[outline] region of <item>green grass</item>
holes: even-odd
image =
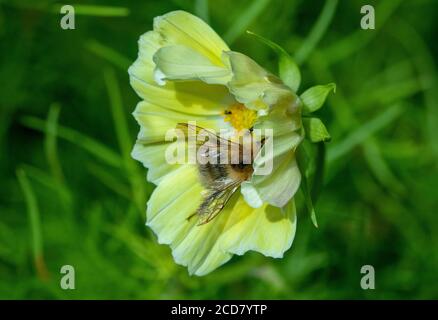
[[[62,30],[59,25],[60,16],[53,1],[30,2],[17,0],[0,3],[0,84],[2,91],[0,98],[0,298],[41,299],[131,298],[138,299],[182,298],[204,299],[231,298],[341,299],[438,298],[437,274],[438,266],[437,168],[438,82],[436,67],[438,52],[434,31],[438,26],[433,14],[436,4],[433,0],[415,1],[368,1],[376,7],[376,30],[360,30],[360,1],[256,1],[192,1],[188,0],[104,2],[90,1],[77,7],[76,30]],[[314,228],[303,199],[299,197],[297,234],[292,248],[278,261],[253,252],[236,258],[206,277],[189,277],[186,269],[175,264],[168,247],[158,244],[154,235],[145,225],[146,202],[155,187],[146,181],[146,170],[129,156],[139,129],[131,114],[139,99],[130,86],[127,69],[137,56],[139,35],[151,29],[153,17],[175,9],[189,10],[209,20],[213,28],[228,41],[233,50],[245,53],[273,72],[277,70],[275,51],[245,33],[249,30],[280,45],[299,62],[301,69],[300,93],[316,84],[337,83],[336,93],[329,95],[327,105],[316,114],[326,125],[332,137],[326,148],[325,171],[320,168],[316,174],[325,178],[318,190],[310,190],[313,200],[318,193],[318,201],[308,205],[317,214],[318,228]],[[374,265],[376,272],[376,291],[365,291],[360,288],[360,267],[367,264]],[[66,292],[59,287],[61,266],[68,264],[76,268],[76,290]]]

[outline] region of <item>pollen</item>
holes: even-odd
[[[228,108],[225,112],[225,116],[224,120],[228,122],[238,131],[252,128],[257,118],[257,112],[253,110],[246,108],[243,104],[239,103],[235,103]]]

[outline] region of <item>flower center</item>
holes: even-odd
[[[257,118],[257,112],[253,110],[246,108],[243,104],[239,103],[235,103],[228,108],[225,112],[225,116],[224,120],[230,123],[235,129],[239,131],[245,129],[251,129],[254,124]]]

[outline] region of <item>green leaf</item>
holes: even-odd
[[[313,203],[310,184],[309,183],[309,176],[311,175],[310,171],[311,171],[309,166],[311,162],[308,155],[303,147],[300,148],[297,155],[298,157],[297,159],[300,172],[301,172],[301,180],[300,189],[303,195],[306,208],[311,218],[313,225],[318,228],[317,218],[316,217],[316,212]]]
[[[313,174],[312,184],[311,191],[311,196],[315,204],[319,196],[321,190],[324,184],[325,166],[325,162],[326,148],[324,142],[319,143],[315,144],[316,148],[316,153],[314,157],[315,167]]]
[[[325,85],[318,85],[310,88],[305,91],[300,97],[303,104],[303,113],[311,113],[321,108],[330,92],[331,91],[336,92],[336,85],[333,83]]]
[[[299,68],[292,57],[279,45],[275,43],[270,40],[248,30],[247,33],[253,36],[266,45],[270,47],[277,53],[279,60],[279,75],[283,82],[288,86],[295,92],[298,90],[301,80],[301,76]]]
[[[298,67],[293,58],[289,56],[281,55],[279,59],[279,75],[283,82],[288,86],[294,91],[297,92],[299,88],[301,81],[301,76],[300,71]]]
[[[318,142],[327,142],[331,140],[331,137],[327,130],[325,126],[320,119],[316,118],[303,118],[302,120],[306,138],[315,143]]]
[[[318,224],[316,216],[316,212],[314,208],[313,203],[310,192],[309,191],[308,179],[303,174],[303,180],[301,185],[302,187],[301,189],[303,193],[305,199],[305,203],[308,211],[310,215],[311,219],[312,222],[315,227],[318,228]]]

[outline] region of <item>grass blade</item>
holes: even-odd
[[[53,176],[57,180],[59,184],[64,184],[64,180],[65,181],[58,155],[57,146],[57,130],[60,107],[58,104],[54,104],[50,107],[47,119],[45,132],[46,134],[44,144],[45,151],[47,160]]]
[[[295,60],[298,64],[302,64],[307,58],[317,45],[325,33],[333,18],[335,13],[338,2],[338,0],[326,0],[325,4],[321,12],[321,13],[312,29],[302,45],[297,51],[295,55]]]
[[[384,160],[382,156],[381,151],[377,143],[376,139],[371,138],[372,143],[364,143],[364,154],[368,163],[377,179],[385,185],[388,186],[388,190],[393,190],[400,194],[406,192],[404,185],[399,182],[392,173]]]
[[[342,141],[338,143],[333,145],[328,151],[327,156],[327,161],[328,163],[332,162],[346,154],[359,144],[363,142],[373,134],[382,129],[388,125],[393,121],[401,114],[402,109],[398,104],[386,110],[381,114],[375,118],[364,124],[354,131],[346,138]]]
[[[238,37],[242,35],[251,24],[262,12],[267,6],[271,0],[256,0],[252,2],[252,3],[247,10],[246,10],[236,19],[234,24],[227,30],[223,37],[227,43],[231,45]]]
[[[372,32],[363,32],[358,25],[358,30],[337,41],[326,49],[323,50],[323,54],[329,66],[348,57],[362,49],[370,43],[379,33],[378,31],[383,29],[383,26],[401,4],[402,0],[394,0],[392,1],[381,1],[374,11],[379,13],[377,28]]]
[[[110,189],[129,200],[133,198],[130,190],[128,186],[121,182],[119,178],[113,175],[113,173],[109,172],[100,166],[96,164],[90,163],[88,167],[89,172],[94,176],[101,182]]]
[[[115,127],[116,134],[119,146],[126,166],[128,167],[131,160],[130,154],[132,141],[129,133],[127,121],[125,114],[126,114],[123,109],[120,91],[117,81],[116,76],[113,69],[108,68],[104,72],[104,78],[110,103],[113,120]]]
[[[129,16],[130,12],[129,8],[123,7],[108,6],[94,5],[83,5],[73,4],[75,14],[80,15],[92,16],[99,17],[122,17]],[[61,8],[64,5],[54,5],[52,9],[53,13],[59,13]]]
[[[275,51],[278,56],[279,60],[278,64],[279,66],[279,75],[283,82],[290,87],[293,91],[297,92],[301,81],[301,74],[299,69],[296,63],[292,57],[288,54],[286,50],[279,45],[270,40],[259,35],[253,32],[248,30],[246,33],[254,37],[261,42],[268,46]]]
[[[129,133],[127,120],[125,115],[126,113],[123,108],[119,85],[118,84],[116,76],[113,69],[108,69],[104,71],[104,77],[110,102],[111,110],[117,138],[122,155],[125,169],[127,170],[131,185],[132,195],[139,211],[143,211],[145,191],[144,188],[144,182],[140,173],[138,172],[137,167],[130,155],[133,142]]]
[[[402,193],[403,189],[403,185],[398,182],[398,181],[391,171],[389,166],[383,157],[380,149],[373,137],[365,139],[361,144],[364,149],[364,155],[370,169],[378,180],[389,189],[391,188]],[[341,89],[337,94],[333,96],[333,105],[337,106],[333,109],[337,122],[345,132],[351,132],[354,128],[358,128],[361,123],[356,117],[351,108],[351,105],[343,95]],[[326,61],[321,58],[317,52],[317,57],[311,60],[310,66],[314,69],[315,74],[319,75],[323,74],[328,78],[333,78]],[[327,162],[327,167],[329,164],[331,169],[326,172],[330,173],[325,177],[325,182],[329,181],[335,174],[339,166],[335,166],[332,160],[332,162]],[[370,152],[372,150],[375,152]]]
[[[413,61],[419,75],[418,80],[423,88],[425,87],[428,89],[423,91],[423,98],[426,109],[427,115],[426,119],[427,123],[425,127],[431,149],[434,153],[435,158],[438,158],[438,145],[436,142],[436,138],[438,135],[438,108],[436,108],[436,102],[438,98],[438,86],[437,67],[433,55],[428,46],[421,36],[412,26],[401,20],[399,20],[396,28],[397,32],[391,30],[395,38],[397,38],[407,51],[411,53]]]
[[[60,198],[62,199],[68,209],[72,203],[72,196],[70,190],[64,185],[59,185],[58,181],[56,181],[54,177],[48,174],[44,171],[36,167],[25,164],[21,166],[28,176],[33,180],[48,188],[49,188],[59,194]]]
[[[35,194],[28,179],[24,169],[20,168],[21,169],[17,169],[16,174],[18,181],[23,193],[26,202],[28,215],[29,220],[31,229],[31,243],[33,251],[33,256],[36,269],[38,277],[43,280],[47,279],[49,275],[45,264],[43,252],[43,243],[41,229],[40,215]]]
[[[111,63],[125,72],[128,68],[132,62],[126,57],[115,50],[95,40],[88,40],[85,45],[87,49],[96,55]]]
[[[104,162],[114,167],[123,168],[123,161],[119,155],[109,148],[97,141],[73,129],[68,128],[63,126],[58,126],[57,136],[78,146],[82,148],[91,154],[100,159]],[[46,132],[46,125],[45,121],[40,119],[36,117],[29,116],[25,116],[20,119],[21,123],[25,126],[42,132]]]
[[[208,0],[196,0],[195,3],[195,14],[206,22],[209,23],[209,5]]]

